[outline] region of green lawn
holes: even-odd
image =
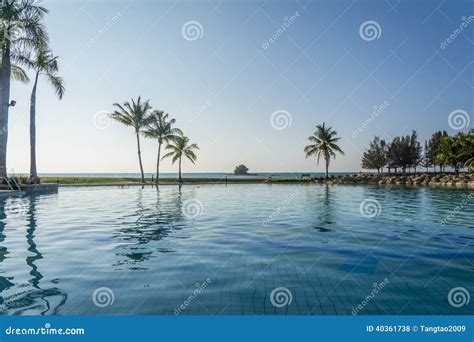
[[[115,178],[109,177],[105,178],[99,177],[41,177],[41,183],[57,183],[61,185],[138,185],[142,184],[140,179],[136,178]],[[226,178],[215,178],[211,179],[207,178],[183,178],[184,184],[226,184]],[[285,183],[304,182],[308,182],[308,179],[294,178],[273,178],[271,182],[274,183]],[[231,184],[240,183],[265,183],[265,179],[257,179],[227,179],[227,183]],[[160,179],[160,184],[178,184],[177,179]],[[145,179],[146,184],[154,184],[150,178]]]

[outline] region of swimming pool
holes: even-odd
[[[227,186],[221,185],[140,187],[82,187],[60,188],[59,194],[0,199],[0,310],[1,314],[46,315],[254,315],[449,314],[473,314],[473,304],[466,304],[472,289],[474,266],[473,191],[459,189],[394,188],[285,184],[237,184]]]

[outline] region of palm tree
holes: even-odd
[[[159,172],[160,162],[161,148],[163,143],[169,143],[170,140],[177,137],[177,135],[184,135],[180,129],[171,127],[176,123],[176,119],[168,119],[169,114],[162,111],[155,110],[150,117],[150,122],[144,132],[143,132],[146,137],[158,140],[158,151],[157,155],[156,176],[156,183],[160,182],[159,181]]]
[[[34,0],[9,0],[0,2],[0,49],[1,54],[0,77],[0,126],[2,130],[2,134],[0,138],[0,177],[7,177],[6,157],[8,137],[8,118],[10,103],[10,80],[12,76],[12,65],[15,61],[15,57],[36,46],[46,44],[48,40],[47,34],[41,21],[48,11],[43,6],[38,6]]]
[[[462,166],[463,164],[458,157],[459,152],[460,150],[459,146],[456,141],[456,137],[446,136],[442,138],[436,157],[439,163],[439,164],[451,166],[457,174]]]
[[[473,169],[474,171],[474,157],[473,157],[469,158],[469,159],[465,161],[464,165],[468,170],[470,173]]]
[[[184,156],[188,159],[194,164],[197,159],[197,157],[194,151],[200,148],[195,144],[190,144],[189,138],[182,135],[178,135],[167,145],[165,149],[170,151],[162,157],[162,160],[169,157],[172,157],[172,161],[173,165],[178,159],[179,163],[179,183],[182,183],[181,169],[182,157]]]
[[[144,174],[141,156],[140,139],[140,132],[151,122],[151,118],[149,114],[151,107],[148,100],[144,102],[141,101],[140,95],[136,101],[132,99],[130,104],[128,101],[121,105],[117,103],[112,104],[119,109],[109,115],[111,118],[127,126],[130,126],[134,128],[137,142],[137,146],[139,163],[141,175],[142,183],[145,182],[144,178]]]
[[[324,121],[323,124],[316,126],[316,131],[308,139],[312,144],[305,147],[304,151],[306,154],[306,158],[311,156],[316,155],[318,164],[321,156],[324,156],[325,162],[326,178],[328,178],[328,171],[331,157],[336,157],[336,151],[344,156],[344,153],[336,143],[341,139],[337,136],[337,132],[330,127],[326,127]]]
[[[457,159],[470,171],[474,169],[474,129],[471,129],[468,133],[464,133],[460,132],[455,138],[456,144],[459,150],[456,156]]]
[[[31,95],[30,110],[30,178],[34,181],[37,177],[36,152],[36,97],[38,80],[40,76],[45,76],[53,88],[59,99],[63,97],[65,90],[63,79],[57,74],[58,70],[58,57],[53,55],[51,51],[43,47],[40,47],[36,50],[34,59],[28,58],[22,59],[24,64],[34,70],[35,74],[34,82]]]

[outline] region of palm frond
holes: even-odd
[[[64,82],[62,78],[54,74],[48,74],[47,76],[49,81],[51,84],[54,90],[59,99],[62,99],[63,95],[64,97],[65,87]]]
[[[23,83],[28,83],[30,80],[28,76],[25,71],[21,67],[14,65],[12,65],[11,68],[11,79],[17,81],[19,81]]]
[[[146,128],[151,122],[149,114],[151,107],[148,100],[142,104],[141,101],[141,97],[138,97],[137,102],[133,99],[129,102],[124,102],[123,104],[115,103],[114,102],[113,106],[119,109],[108,115],[113,119],[125,125],[134,127],[137,133],[141,131],[146,130]]]

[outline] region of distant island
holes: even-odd
[[[242,164],[237,166],[236,167],[234,171],[234,175],[238,175],[240,176],[245,175],[257,175],[255,174],[248,173],[249,169],[249,168]]]

